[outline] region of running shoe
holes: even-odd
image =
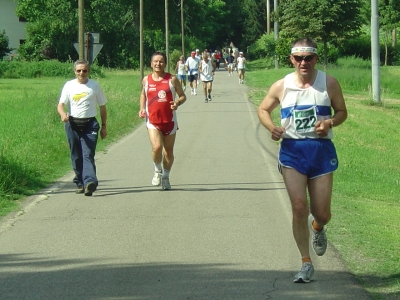
[[[192,88],[191,90],[191,95],[195,94],[194,93],[194,90]]]
[[[152,180],[152,185],[157,186],[159,186],[161,184],[161,180],[162,174],[163,173],[155,172]]]
[[[208,95],[208,101],[212,101],[212,99],[211,95]]]
[[[309,220],[309,226],[313,234],[312,241],[312,246],[315,252],[318,256],[321,256],[325,254],[327,247],[327,241],[326,232],[325,228],[319,231],[314,230],[313,226],[312,225],[314,219],[312,215],[310,213]]]
[[[171,188],[170,181],[169,183],[169,178],[161,178],[162,185],[162,189],[165,190],[170,190]]]
[[[306,263],[303,263],[300,271],[295,275],[294,279],[294,283],[309,283],[314,273],[314,269],[313,265],[309,262],[304,262]]]
[[[208,103],[208,98],[205,98],[205,103]]]
[[[194,90],[193,95],[197,95],[197,92],[195,91]]]

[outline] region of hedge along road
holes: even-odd
[[[315,267],[314,280],[308,284],[293,284],[293,277],[301,268],[301,260],[291,232],[291,209],[281,176],[277,170],[277,145],[258,121],[256,107],[247,98],[247,87],[238,84],[237,76],[229,77],[225,71],[216,72],[212,102],[205,103],[200,87],[196,96],[188,95],[188,101],[178,109],[179,128],[175,148],[175,162],[170,175],[172,190],[164,191],[151,185],[153,170],[150,145],[144,124],[97,156],[97,166],[100,183],[98,190],[91,198],[74,194],[73,174],[69,173],[47,189],[26,201],[24,210],[1,220],[0,237],[0,299],[226,299],[371,299],[347,270],[338,253],[329,245],[327,253],[322,257],[312,256]]]

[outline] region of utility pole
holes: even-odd
[[[144,76],[144,62],[143,43],[143,0],[140,0],[140,65],[141,83]]]
[[[380,102],[380,63],[379,34],[379,25],[378,4],[378,0],[371,0],[371,51],[372,73],[372,94],[374,102]]]
[[[266,0],[266,6],[267,16],[266,23],[267,21],[266,28],[267,30],[266,31],[269,36],[270,32],[270,0]]]
[[[182,46],[182,55],[185,56],[184,38],[184,13],[183,0],[181,0],[181,30]]]
[[[166,62],[167,64],[167,71],[168,73],[170,69],[169,56],[169,32],[168,15],[168,0],[165,0],[165,27],[166,45],[166,50],[165,52],[167,60]]]
[[[274,37],[275,43],[278,39],[278,22],[276,21],[274,21]],[[279,62],[277,58],[276,51],[275,52],[275,69],[278,69],[279,67]],[[274,0],[274,12],[276,13],[278,6],[278,0]]]
[[[79,26],[78,35],[78,51],[79,59],[84,59],[85,55],[84,54],[85,45],[84,40],[84,0],[78,0],[78,22]]]

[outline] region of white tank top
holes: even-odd
[[[294,73],[286,75],[284,79],[284,88],[283,97],[281,103],[281,125],[285,128],[286,132],[282,136],[282,138],[300,139],[311,138],[322,138],[315,132],[315,123],[319,120],[325,120],[331,118],[331,101],[327,92],[326,77],[326,72],[318,71],[314,84],[310,88],[300,88],[295,85],[294,78]],[[332,139],[333,137],[333,133],[330,129],[328,135],[323,138]]]
[[[185,63],[182,63],[180,60],[178,63],[178,75],[186,75]]]

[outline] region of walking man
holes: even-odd
[[[196,88],[197,90],[197,83],[199,64],[199,60],[196,56],[196,52],[192,50],[191,55],[191,56],[187,58],[185,65],[186,65],[186,70],[188,73],[188,80],[190,84],[191,90],[191,95],[197,95]]]
[[[77,185],[76,194],[84,193],[85,196],[92,196],[93,192],[97,189],[98,181],[96,174],[95,153],[99,131],[102,139],[106,138],[107,134],[106,126],[107,122],[106,98],[99,84],[95,81],[88,78],[90,71],[90,66],[88,62],[84,60],[79,60],[74,63],[74,71],[76,78],[67,82],[63,87],[57,108],[59,114],[64,125],[70,150],[70,156],[73,169],[75,173],[73,181]],[[101,127],[96,118],[97,110],[98,105],[100,109],[101,123]],[[67,111],[64,110],[67,105]]]
[[[338,167],[338,161],[334,145],[331,140],[333,136],[333,127],[341,124],[347,119],[347,111],[340,84],[335,78],[315,69],[318,60],[317,49],[317,44],[309,38],[296,39],[292,44],[290,59],[295,68],[294,72],[287,75],[273,84],[258,109],[258,115],[261,122],[271,133],[271,138],[276,141],[282,139],[280,147],[278,164],[291,202],[292,210],[292,228],[294,237],[302,259],[302,266],[300,272],[296,274],[294,281],[299,283],[310,282],[314,272],[309,250],[309,230],[313,233],[312,246],[317,255],[321,256],[325,253],[327,246],[325,227],[331,217],[331,199],[333,180],[333,173]],[[270,114],[279,104],[281,108],[281,126],[275,125]],[[310,205],[306,200],[308,190]]]
[[[157,186],[161,184],[163,190],[170,190],[171,188],[169,177],[174,160],[174,147],[178,125],[176,111],[180,105],[186,101],[186,96],[179,81],[176,76],[165,72],[166,62],[166,57],[164,53],[160,52],[156,52],[152,55],[151,62],[152,74],[144,77],[142,82],[143,88],[140,97],[140,107],[139,116],[143,118],[146,117],[146,123],[149,137],[152,148],[152,155],[155,171],[152,181],[152,185]],[[179,99],[175,100],[177,94]]]

